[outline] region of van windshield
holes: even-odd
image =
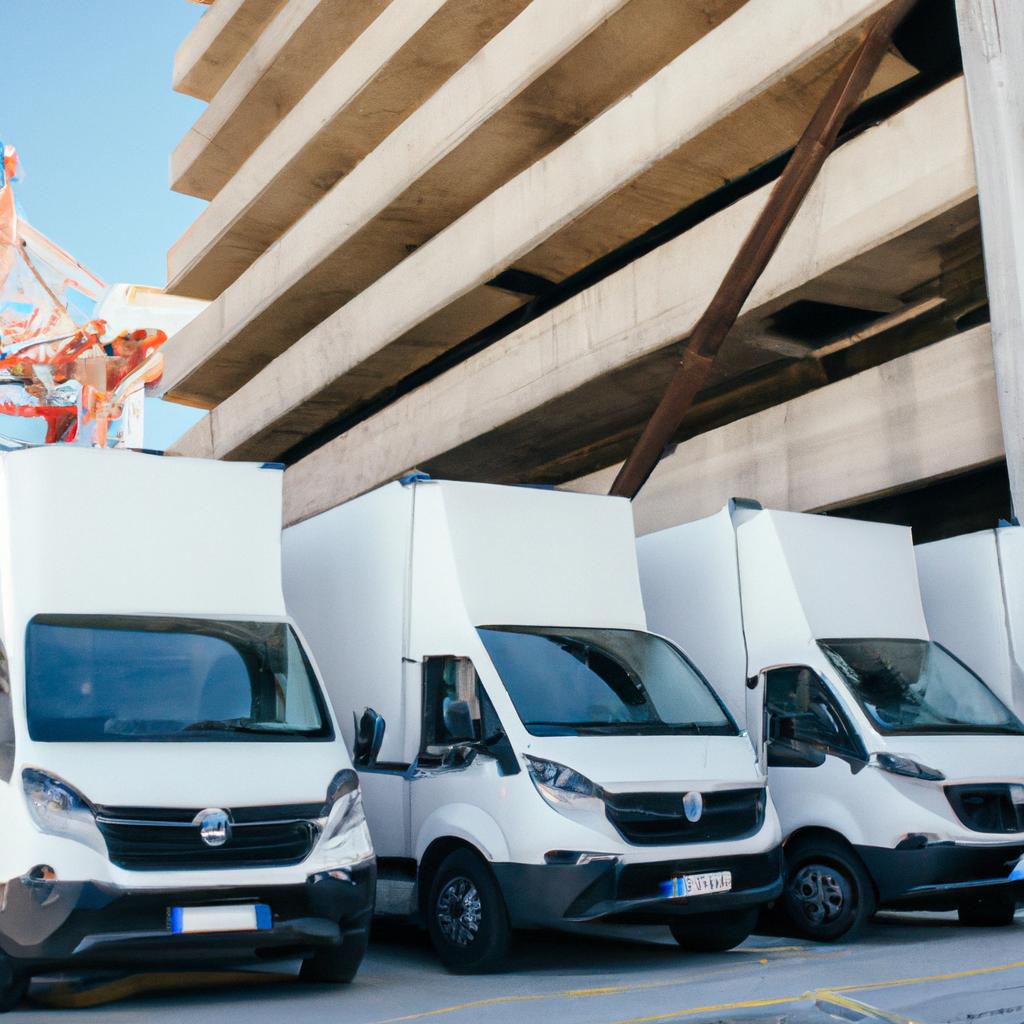
[[[821,640],[820,646],[878,729],[884,733],[934,733],[951,732],[1024,733],[1024,725],[988,688],[974,673],[936,642],[918,639]]]
[[[83,615],[39,615],[29,622],[26,640],[26,702],[29,732],[33,740],[58,742],[296,740],[327,739],[334,737],[329,717],[308,660],[289,624],[277,622],[227,621],[193,618]]]
[[[480,628],[479,635],[527,731],[534,735],[608,734],[612,735],[661,734],[738,735],[738,728],[704,679],[676,648],[657,636],[634,630],[493,626]]]

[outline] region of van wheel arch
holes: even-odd
[[[866,874],[871,880],[876,904],[879,898],[879,894],[877,882],[851,842],[841,833],[823,826],[808,826],[798,830],[785,839],[783,846],[784,853],[797,844],[803,845],[822,840],[826,840],[843,846],[849,855],[855,858],[859,862]]]
[[[476,845],[462,838],[448,836],[438,838],[432,841],[422,855],[417,870],[417,905],[421,918],[425,923],[427,914],[427,902],[433,877],[439,867],[450,854],[461,849],[468,850],[489,864],[489,859]]]
[[[792,873],[800,863],[817,862],[831,865],[848,876],[864,892],[863,909],[848,928],[831,935],[817,929],[800,928],[804,934],[822,941],[834,941],[842,937],[852,938],[875,912],[880,901],[877,883],[861,857],[847,838],[834,830],[822,827],[809,827],[797,831],[787,838],[783,845],[787,890],[776,907],[795,923],[787,906]]]

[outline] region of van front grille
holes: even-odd
[[[605,793],[606,816],[627,842],[636,845],[670,845],[736,839],[755,834],[760,828],[764,819],[766,797],[764,787],[703,793],[703,811],[697,821],[690,821],[683,812],[684,793]]]
[[[1024,786],[1004,784],[971,784],[945,787],[947,798],[960,821],[970,830],[994,834],[1024,833]]]
[[[318,835],[317,826],[309,819],[319,811],[318,807],[292,807],[241,808],[234,812],[230,836],[221,846],[210,846],[202,839],[199,826],[193,823],[198,811],[132,808],[97,808],[97,824],[106,842],[110,860],[122,868],[141,871],[284,866],[299,863],[309,855]]]

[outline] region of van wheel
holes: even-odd
[[[462,849],[449,854],[440,865],[430,884],[427,909],[427,926],[432,943],[443,964],[453,973],[489,973],[504,967],[510,943],[511,933],[506,907],[498,885],[489,867],[480,857],[468,850]]]
[[[5,1013],[15,1009],[22,1001],[28,989],[30,980],[28,975],[18,970],[13,960],[0,952],[0,1013]]]
[[[998,927],[1011,925],[1014,921],[1017,903],[1014,899],[1003,896],[987,896],[963,901],[958,908],[958,917],[961,924],[973,927]]]
[[[822,838],[796,842],[785,851],[787,867],[787,880],[781,903],[784,914],[800,935],[820,942],[833,942],[842,938],[853,939],[875,912],[876,902],[873,884],[861,861],[852,850],[838,841]]]
[[[303,960],[300,971],[300,976],[304,981],[333,984],[347,984],[353,980],[364,957],[368,943],[368,931],[362,931],[346,934],[339,945],[319,950],[312,956]]]
[[[670,925],[671,934],[680,947],[691,952],[722,952],[736,947],[748,938],[756,926],[758,915],[757,909],[744,910],[709,914],[689,915]]]

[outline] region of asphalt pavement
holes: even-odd
[[[710,956],[681,953],[665,929],[621,927],[570,933],[545,932],[522,935],[506,972],[487,976],[452,977],[438,965],[425,938],[414,932],[390,929],[376,938],[354,984],[338,988],[300,982],[288,964],[273,972],[182,974],[83,980],[73,978],[37,980],[24,1006],[5,1018],[5,1024],[94,1021],[241,1024],[319,1019],[356,1024],[452,1024],[539,1021],[552,1024],[663,1024],[674,1021],[803,1024],[842,1021],[919,1021],[927,1024],[1019,1024],[1024,1021],[1024,914],[1011,928],[962,929],[952,915],[880,915],[855,943],[822,945],[773,936],[754,936],[735,951]]]

